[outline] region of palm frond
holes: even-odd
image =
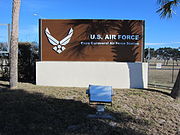
[[[161,6],[162,7],[155,12],[160,13],[160,17],[163,18],[168,17],[166,18],[171,18],[173,13],[174,13],[173,10],[173,8],[178,6],[180,4],[180,0],[159,0],[157,1]]]
[[[157,2],[158,4],[163,5],[171,1],[169,0],[157,0]]]

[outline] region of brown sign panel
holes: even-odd
[[[41,60],[44,61],[110,61],[125,62],[129,62],[142,61],[143,56],[144,40],[144,21],[140,20],[101,20],[87,19],[79,20],[81,19],[71,20],[64,20],[44,19],[40,21],[40,42]]]

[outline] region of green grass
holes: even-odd
[[[152,89],[142,90],[144,89],[114,89],[115,93],[112,106],[106,106],[106,112],[112,115],[116,120],[96,119],[88,119],[87,114],[93,114],[96,112],[95,107],[88,104],[88,98],[85,92],[87,88],[50,87],[36,86],[36,85],[25,83],[19,83],[17,89],[12,90],[8,89],[8,82],[2,82],[1,80],[0,85],[0,135],[80,135],[78,134],[87,135],[134,135],[167,134],[172,135],[177,133],[180,121],[180,103],[169,96],[170,91],[166,90]]]

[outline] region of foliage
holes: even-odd
[[[154,48],[147,48],[144,50],[145,56],[146,59],[147,57],[150,49],[150,56],[151,54],[150,58],[155,57],[156,57],[156,53]]]
[[[165,47],[163,48],[159,48],[156,50],[153,48],[149,48],[150,50],[151,57],[158,57],[163,59],[166,58],[172,58],[173,59],[180,58],[180,51],[178,49],[169,47]],[[146,48],[145,51],[145,58],[147,56],[148,52],[148,48]]]
[[[18,59],[18,69],[19,81],[34,82],[35,80],[35,63],[38,58],[37,50],[36,46],[35,46],[28,42],[22,42],[17,46],[19,46]]]
[[[167,17],[170,18],[171,18],[173,13],[175,13],[173,10],[173,8],[178,7],[180,3],[180,0],[158,0],[158,4],[159,3],[161,7],[155,12],[160,13],[160,17],[163,18]]]
[[[36,42],[28,43],[30,42],[19,42],[18,47],[18,79],[19,81],[28,82],[35,82],[35,63],[38,58],[38,50]],[[4,80],[9,80],[9,63],[7,62],[6,66],[0,68],[6,68],[3,70],[1,70],[2,78]],[[5,60],[8,61],[8,56],[1,56],[1,60]]]
[[[6,53],[1,53],[0,56],[0,70],[1,78],[3,78],[3,80],[8,80],[9,78],[9,55]]]
[[[169,59],[170,58],[175,59],[180,58],[180,53],[178,49],[167,47],[163,48],[161,48],[157,49],[155,53],[160,56],[164,59]]]
[[[7,46],[8,46],[7,42],[0,42],[0,51],[6,51],[7,50]]]
[[[146,60],[149,59],[153,58],[151,57],[157,57],[155,58],[164,60],[164,64],[168,65],[168,61],[171,59],[175,60],[177,62],[179,58],[180,60],[180,51],[178,49],[169,47],[165,47],[163,48],[159,48],[156,50],[153,48],[146,48],[144,51]],[[149,53],[150,51],[150,55]]]

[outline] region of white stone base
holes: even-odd
[[[114,88],[147,88],[148,84],[148,64],[146,63],[138,63],[116,62],[73,62],[47,61],[41,61],[36,63],[36,83],[37,85],[48,86],[52,86],[73,87],[88,87],[89,84],[96,85],[104,85],[111,86]]]

